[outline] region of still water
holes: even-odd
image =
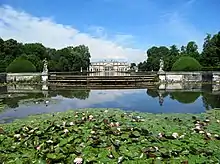
[[[24,88],[18,87],[0,87],[0,122],[10,122],[17,118],[20,118],[35,114],[59,112],[65,111],[70,109],[85,108],[119,108],[124,110],[157,113],[201,113],[214,108],[220,108],[220,91],[214,92],[210,86],[203,87],[199,90],[194,91],[184,90],[168,90],[170,91],[154,89],[120,89],[102,90],[76,89],[72,88],[71,90],[57,90],[41,91],[41,88],[29,86]]]

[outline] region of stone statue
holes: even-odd
[[[43,73],[48,73],[48,64],[46,58],[43,60],[44,65],[43,69]]]
[[[164,62],[161,58],[160,61],[160,67],[159,71],[163,71],[164,63]]]
[[[47,83],[48,79],[48,66],[46,58],[43,60],[44,67],[43,68],[42,77],[41,75],[42,81],[43,84]],[[42,90],[48,90],[48,86],[47,85],[43,85],[42,88]]]

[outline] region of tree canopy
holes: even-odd
[[[90,64],[90,54],[89,49],[86,45],[71,46],[65,47],[61,49],[47,48],[41,43],[28,43],[24,44],[20,43],[13,39],[4,40],[0,38],[0,72],[5,72],[8,65],[17,58],[21,56],[30,61],[36,68],[36,72],[41,72],[43,68],[43,60],[46,58],[48,61],[48,67],[49,71],[56,72],[71,71],[80,71],[81,68],[86,71]],[[164,59],[164,71],[171,71],[173,65],[180,57],[187,56],[191,57],[197,60],[201,65],[203,70],[220,70],[220,32],[217,33],[213,35],[209,34],[205,37],[202,50],[200,53],[198,49],[198,45],[194,41],[190,41],[185,45],[184,45],[179,48],[175,45],[169,47],[165,46],[154,46],[148,49],[146,53],[148,57],[145,61],[141,61],[137,66],[140,71],[159,71],[159,63],[160,59]],[[132,68],[136,65],[133,63]]]
[[[209,34],[205,37],[202,52],[199,52],[198,47],[198,46],[195,41],[190,41],[185,45],[181,46],[179,50],[176,45],[173,45],[169,47],[163,46],[154,46],[148,49],[146,53],[147,53],[147,58],[145,61],[141,61],[138,65],[139,72],[140,71],[158,71],[159,69],[159,63],[160,59],[163,59],[164,63],[164,71],[171,71],[174,63],[181,57],[185,57],[186,56],[191,57],[197,60],[201,65],[203,70],[220,70],[220,32],[217,32],[219,33],[213,35]]]
[[[49,48],[45,47],[43,44],[39,43],[28,43],[24,44],[20,43],[13,39],[5,40],[4,40],[0,38],[0,72],[6,72],[6,70],[7,66],[13,62],[13,61],[19,57],[21,57],[26,60],[30,61],[36,68],[36,72],[41,72],[43,69],[43,60],[46,58],[48,62],[48,67],[49,71],[53,72],[76,71],[80,71],[82,66],[82,70],[87,70],[90,64],[90,54],[89,49],[87,46],[83,45],[65,47],[61,49],[57,49]]]

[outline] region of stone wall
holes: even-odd
[[[220,72],[213,72],[213,80],[214,82],[218,82],[219,84],[220,80]]]
[[[41,74],[43,73],[7,73],[7,77],[6,78],[7,82],[12,82],[27,81],[33,79],[31,78],[36,78],[43,75]]]
[[[159,85],[159,90],[164,90],[168,91],[173,90],[178,90],[193,91],[201,91],[202,85],[201,83],[187,83],[179,82],[177,83],[163,83]]]
[[[165,72],[161,73],[162,72],[158,73],[160,81],[165,82],[202,82],[200,81],[220,82],[220,72]]]

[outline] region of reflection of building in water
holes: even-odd
[[[93,72],[103,72],[116,71],[114,72],[118,71],[120,72],[121,71],[128,71],[130,68],[130,64],[126,62],[122,62],[114,61],[110,60],[112,61],[104,61],[96,62],[92,62],[90,66],[90,71]]]

